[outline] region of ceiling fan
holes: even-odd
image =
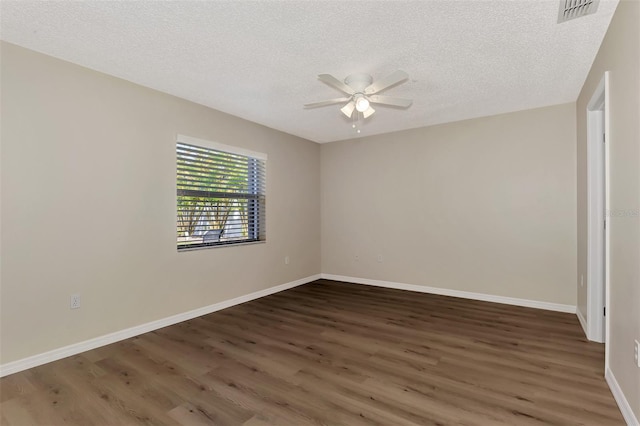
[[[378,93],[407,80],[409,75],[406,72],[398,70],[386,77],[374,82],[371,76],[367,74],[354,74],[350,75],[342,82],[330,74],[321,74],[317,76],[319,80],[343,92],[348,96],[303,105],[306,108],[313,108],[326,106],[334,104],[347,102],[341,109],[342,113],[351,118],[355,111],[362,113],[364,118],[371,116],[376,111],[370,104],[376,104],[407,108],[412,104],[412,100],[403,98],[380,95]]]

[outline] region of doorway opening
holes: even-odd
[[[587,107],[587,227],[587,336],[589,340],[605,343],[605,363],[608,364],[608,336],[609,325],[607,309],[608,304],[609,272],[609,231],[608,227],[609,195],[608,185],[609,179],[609,126],[608,85],[609,73],[605,72]]]

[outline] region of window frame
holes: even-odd
[[[174,193],[176,221],[174,229],[178,230],[178,221],[179,197],[184,195],[218,198],[242,199],[247,201],[247,226],[248,238],[239,240],[217,241],[207,243],[181,244],[177,238],[176,243],[178,252],[233,246],[266,243],[266,178],[267,154],[208,140],[178,134],[175,139],[174,149],[175,155],[174,163],[175,189]],[[248,177],[253,168],[254,178],[248,178],[248,186],[254,190],[244,193],[220,192],[214,191],[210,192],[198,190],[178,189],[178,162],[179,158],[178,149],[179,144],[184,144],[207,150],[219,151],[226,154],[245,156],[249,161],[247,168]],[[259,176],[262,169],[262,180]]]

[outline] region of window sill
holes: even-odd
[[[244,246],[260,244],[265,244],[266,240],[261,241],[257,241],[243,242],[224,244],[220,244],[208,246],[200,247],[193,247],[180,249],[176,249],[178,253],[195,251],[202,250],[214,249],[219,248],[226,248],[231,247]]]

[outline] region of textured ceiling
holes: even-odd
[[[296,1],[154,2],[150,1],[100,2],[18,2],[1,1],[1,39],[208,106],[315,142],[328,142],[537,107],[575,101],[612,17],[618,0],[601,0],[596,14],[557,25],[558,1]],[[362,133],[357,135],[337,105],[317,109],[303,110],[303,104],[340,96],[339,92],[315,79],[318,73],[330,73],[342,80],[350,73],[365,72],[378,79],[398,69],[408,72],[410,80],[383,93],[415,99],[408,111],[378,106],[376,114],[361,124]]]

